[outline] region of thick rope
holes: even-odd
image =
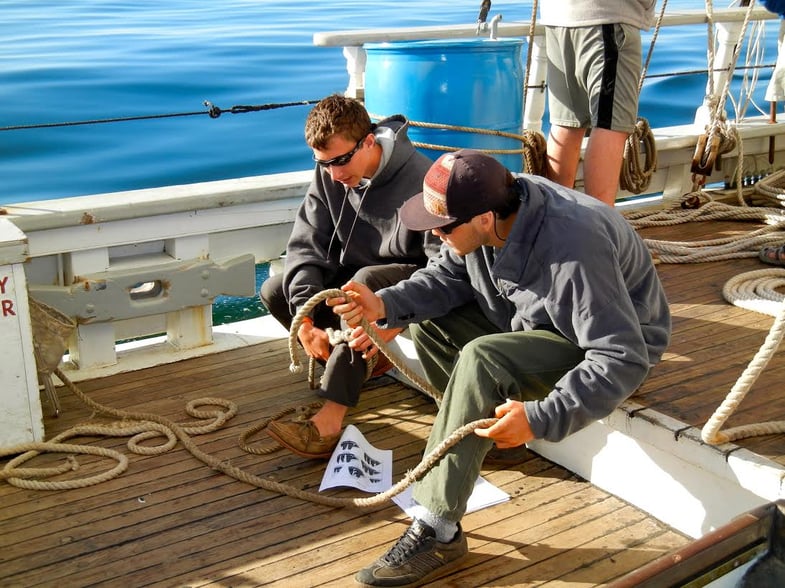
[[[388,345],[378,334],[375,329],[366,319],[362,318],[360,323],[371,340],[398,370],[430,397],[438,403],[442,397],[442,393],[434,388],[428,381],[423,379],[415,372],[411,370],[391,352]],[[305,303],[296,316],[289,334],[289,349],[291,361],[290,371],[297,373],[303,369],[298,357],[297,332],[295,326],[302,318],[310,313],[311,309],[324,300],[331,298],[346,298],[346,293],[339,289],[326,289],[314,295]]]
[[[785,300],[785,296],[776,289],[785,287],[785,269],[779,268],[767,268],[760,270],[746,272],[733,277],[727,281],[723,288],[723,297],[730,303],[741,308],[775,317],[779,315],[782,304]]]
[[[288,339],[288,348],[291,361],[289,369],[293,373],[299,373],[303,370],[298,358],[298,332],[304,318],[309,316],[314,308],[327,297],[318,292],[308,300],[299,310],[294,317],[290,329]],[[349,340],[351,329],[340,331],[336,331],[331,329],[327,332],[332,346]],[[316,360],[309,356],[309,366],[308,377],[311,389],[316,389],[315,378],[315,368]],[[374,357],[367,361],[366,380],[370,378],[378,358]]]
[[[54,372],[70,391],[95,412],[126,420],[148,421],[159,424],[168,429],[192,455],[215,470],[241,481],[266,490],[324,505],[334,507],[377,508],[421,478],[441,459],[448,449],[478,428],[486,428],[498,421],[494,418],[478,420],[459,428],[427,455],[423,459],[414,469],[406,473],[404,477],[389,490],[367,498],[349,498],[333,497],[300,490],[293,486],[251,474],[230,464],[226,461],[217,459],[199,449],[182,426],[166,418],[155,414],[120,410],[99,404],[81,392],[58,367]],[[105,476],[97,476],[89,480],[93,484],[104,480]],[[226,402],[216,399],[207,399],[201,402],[212,403]],[[14,449],[3,450],[3,454],[7,455]],[[226,419],[229,413],[222,413]]]
[[[708,200],[705,204],[698,203],[698,208],[670,209],[654,211],[631,211],[624,213],[625,218],[636,229],[655,226],[669,226],[691,222],[715,220],[758,220],[770,225],[753,231],[742,237],[733,237],[684,242],[643,239],[655,259],[655,263],[696,263],[750,257],[757,257],[761,248],[785,242],[785,216],[780,209],[759,207],[741,207]],[[695,193],[693,200],[699,201],[701,196]]]
[[[782,209],[762,207],[742,207],[714,201],[710,201],[694,209],[673,208],[653,211],[640,210],[622,211],[623,215],[634,228],[638,229],[646,227],[663,226],[669,226],[691,222],[717,220],[730,220],[759,221],[773,225],[778,225],[785,222],[785,216]]]
[[[767,204],[783,206],[785,199],[785,170],[778,170],[761,179],[755,184],[754,189],[755,193],[762,196]]]
[[[1,471],[0,477],[13,485],[30,489],[62,489],[84,487],[106,481],[119,475],[127,469],[128,459],[118,452],[100,447],[67,444],[61,442],[68,438],[87,434],[117,436],[135,435],[127,446],[136,453],[155,454],[172,449],[178,439],[192,455],[213,469],[240,481],[277,493],[332,507],[377,508],[421,478],[443,457],[450,448],[478,428],[488,428],[498,421],[494,418],[480,419],[460,427],[421,460],[418,465],[387,491],[367,498],[341,498],[303,491],[290,485],[254,475],[214,457],[199,449],[189,435],[214,431],[237,413],[236,404],[223,399],[209,398],[193,400],[185,408],[190,415],[202,419],[212,418],[213,422],[207,425],[180,424],[153,413],[120,410],[97,403],[82,392],[58,366],[46,366],[46,370],[54,373],[73,394],[96,413],[118,418],[121,422],[111,425],[81,425],[65,431],[48,442],[28,443],[0,449],[0,457],[15,455]],[[107,472],[83,479],[47,482],[38,480],[79,468],[77,462],[71,456],[60,466],[45,468],[19,468],[18,466],[45,451],[64,453],[80,453],[108,457],[117,461],[117,465]],[[385,344],[367,322],[363,320],[363,325],[372,341],[381,349],[387,349]],[[163,435],[167,442],[158,447],[140,446],[139,442]],[[314,304],[329,296],[344,296],[343,292],[337,289],[323,292],[315,297]],[[197,410],[200,405],[223,406],[226,410]],[[434,390],[419,378],[411,379],[425,384],[424,390]],[[241,434],[241,446],[245,438]]]
[[[775,320],[764,342],[726,397],[704,426],[701,433],[703,441],[710,444],[720,444],[747,437],[770,434],[785,433],[785,421],[770,421],[730,428],[721,433],[721,427],[740,404],[768,363],[779,346],[785,333],[785,297],[773,289],[785,285],[785,269],[768,269],[742,274],[728,281],[723,288],[723,295],[728,302],[741,307],[770,314],[774,311]]]
[[[346,296],[340,289],[328,289],[314,295],[302,306],[293,319],[288,338],[288,347],[291,361],[289,369],[293,373],[301,373],[302,365],[298,356],[298,332],[304,318],[310,315],[313,308],[326,299]],[[267,428],[271,422],[296,411],[301,412],[296,420],[307,420],[323,405],[320,401],[306,406],[290,407],[246,430],[240,435],[239,444],[246,452],[258,454],[269,454],[282,449],[278,443],[268,444],[257,447],[249,445],[248,440],[251,436]],[[441,402],[442,394],[414,372],[394,354],[390,351],[389,347],[368,322],[362,319],[362,326],[379,349],[379,353],[383,353],[398,370],[437,403]],[[350,335],[353,329],[349,328],[339,332],[339,337],[333,329],[331,335],[331,344],[350,340]],[[367,360],[366,380],[371,377],[373,368],[378,361],[378,353]],[[315,361],[309,356],[309,380],[314,390],[313,376]]]
[[[5,479],[12,485],[28,489],[52,490],[84,487],[103,482],[118,476],[128,468],[128,458],[114,450],[94,446],[68,444],[63,441],[75,437],[92,436],[131,437],[126,445],[133,454],[154,455],[164,453],[175,446],[177,439],[173,431],[164,424],[148,419],[141,418],[136,422],[128,422],[123,415],[129,414],[118,411],[114,416],[120,416],[125,420],[111,424],[99,424],[89,423],[73,427],[46,442],[35,442],[0,448],[0,457],[16,455],[0,472],[0,478]],[[104,473],[81,479],[49,482],[25,479],[47,477],[62,472],[45,469],[21,469],[16,467],[44,452],[88,454],[110,458],[118,462],[114,468]],[[186,406],[186,411],[192,416],[202,419],[213,418],[212,422],[204,425],[188,424],[176,424],[185,434],[202,434],[216,430],[236,414],[237,410],[234,404],[222,399],[206,398],[191,401]],[[141,445],[142,441],[163,436],[167,442],[157,446]],[[226,412],[196,410],[199,405],[224,406]],[[101,408],[100,412],[107,412],[90,400],[89,406]],[[85,402],[86,397],[77,390],[76,395]],[[61,373],[57,367],[55,372],[62,378]],[[70,388],[75,387],[69,380]]]
[[[723,288],[723,295],[728,302],[746,309],[774,315],[776,319],[764,343],[737,381],[725,399],[702,429],[702,439],[708,444],[719,444],[742,438],[759,435],[785,433],[785,421],[771,421],[732,428],[720,433],[721,427],[741,402],[768,363],[781,342],[785,325],[785,301],[775,288],[785,286],[785,269],[768,269],[739,275],[728,281]],[[631,212],[625,215],[631,224],[637,228],[648,226],[668,226],[686,222],[713,220],[759,220],[770,224],[741,238],[721,238],[695,242],[670,242],[645,239],[647,245],[659,263],[688,263],[757,256],[761,248],[768,245],[778,245],[785,242],[785,220],[780,208],[738,207],[710,201],[698,208],[690,210],[671,209],[653,212]]]
[[[785,421],[773,421],[736,427],[720,432],[721,427],[739,405],[770,360],[780,344],[785,330],[785,297],[775,289],[785,287],[785,270],[773,268],[744,273],[728,280],[723,288],[723,296],[730,303],[743,308],[772,315],[776,317],[765,341],[732,388],[725,399],[704,426],[701,433],[703,441],[710,444],[719,444],[751,436],[785,433]],[[659,263],[685,263],[711,261],[744,257],[757,257],[763,246],[785,243],[785,219],[780,208],[740,207],[711,201],[693,210],[671,209],[653,212],[631,212],[624,215],[635,228],[650,226],[667,226],[687,222],[724,219],[761,220],[770,225],[754,231],[741,238],[721,238],[695,242],[670,242],[645,239],[647,245]]]
[[[648,188],[652,177],[657,168],[657,158],[656,143],[651,129],[647,119],[640,117],[637,121],[635,128],[625,142],[623,159],[619,181],[620,188],[638,195]],[[661,8],[656,20],[647,56],[641,71],[638,86],[638,96],[640,96],[667,5],[667,0],[663,0]],[[642,144],[645,155],[645,164],[641,165],[640,150]]]
[[[524,172],[537,175],[545,175],[545,159],[546,141],[542,133],[525,129],[521,135],[503,131],[440,123],[435,123],[409,120],[410,126],[434,129],[441,129],[473,134],[488,135],[504,137],[520,141],[523,147],[514,149],[477,149],[487,154],[499,155],[510,154],[523,154]],[[459,150],[461,146],[444,145],[412,141],[413,146],[420,148],[447,152]],[[380,120],[385,117],[374,114],[369,114],[372,119]]]
[[[762,247],[778,244],[785,242],[785,221],[784,223],[755,230],[740,238],[736,237],[722,238],[689,242],[678,242],[643,239],[652,253],[660,263],[697,263],[749,257],[757,257],[759,252]]]
[[[634,130],[625,142],[623,163],[620,174],[620,188],[635,194],[640,194],[647,189],[657,167],[657,153],[655,139],[647,119],[640,117],[637,122]],[[645,163],[641,165],[640,150],[639,145],[643,145],[643,150],[645,154]]]

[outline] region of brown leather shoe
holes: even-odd
[[[318,430],[312,420],[298,421],[274,421],[268,424],[266,431],[268,435],[277,441],[280,445],[301,456],[314,459],[329,459],[340,438],[340,433],[325,437],[321,437]]]

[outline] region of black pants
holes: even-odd
[[[321,397],[349,407],[355,407],[359,400],[359,394],[366,375],[366,363],[359,352],[351,350],[345,342],[334,347],[326,364],[323,378],[317,394]],[[419,267],[413,264],[390,264],[356,268],[343,268],[333,284],[325,284],[325,289],[338,288],[348,281],[353,280],[364,284],[374,291],[394,284],[408,277]],[[294,310],[288,302],[283,290],[283,274],[278,274],[269,277],[262,285],[260,292],[260,299],[272,316],[289,331],[294,317]],[[312,316],[315,326],[321,329],[341,329],[340,318],[326,304],[319,304],[313,309]]]

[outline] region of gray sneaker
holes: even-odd
[[[448,544],[436,541],[435,531],[429,526],[416,519],[388,552],[368,567],[361,570],[356,574],[355,579],[360,585],[372,587],[411,587],[427,581],[446,569],[447,565],[459,559],[468,552],[467,542],[459,523],[455,537]]]

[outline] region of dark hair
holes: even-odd
[[[334,94],[321,100],[308,114],[305,124],[305,137],[307,145],[314,149],[325,149],[332,136],[339,135],[352,142],[358,142],[374,130],[370,118],[365,108],[358,100],[338,94]]]
[[[505,182],[507,189],[507,200],[494,208],[493,211],[500,220],[503,220],[519,210],[521,202],[521,196],[523,192],[523,187],[519,181],[515,178],[509,170],[507,170]]]

